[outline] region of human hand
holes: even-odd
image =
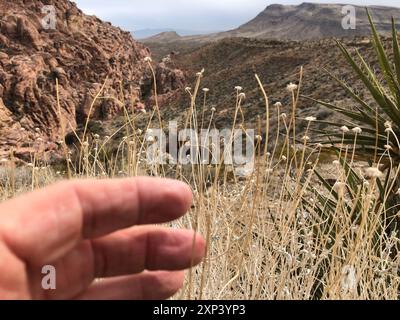
[[[166,222],[179,218],[189,209],[192,202],[192,195],[189,187],[179,181],[151,178],[134,178],[115,180],[62,182],[50,187],[27,194],[6,202],[0,205],[0,299],[166,299],[176,293],[183,285],[184,269],[200,262],[204,255],[205,245],[204,239],[197,234],[193,245],[194,232],[187,230],[178,230],[149,225]],[[42,268],[46,265],[54,266],[56,271],[56,290],[46,290],[42,289]],[[93,280],[97,278],[104,278],[98,282]]]

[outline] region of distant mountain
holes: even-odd
[[[147,41],[152,42],[165,41],[167,42],[180,40],[182,38],[177,32],[173,31],[166,31],[168,32],[163,32],[153,36],[144,39]]]
[[[346,14],[341,13],[345,4],[327,4],[303,3],[299,5],[284,5],[276,4],[270,5],[253,19],[233,30],[205,35],[193,36],[186,36],[179,38],[174,38],[162,36],[153,37],[149,39],[144,39],[144,43],[171,42],[179,42],[204,43],[232,37],[240,37],[276,40],[313,40],[332,37],[346,37],[365,36],[370,35],[370,29],[366,11],[364,6],[354,6],[356,13],[356,29],[344,29],[342,26],[342,21]],[[378,31],[384,33],[391,30],[391,19],[393,15],[400,22],[400,8],[379,6],[368,6],[371,12]]]
[[[297,6],[293,5],[286,6],[277,4],[269,6],[252,20],[236,29],[219,35],[220,36],[230,36],[251,37],[267,39],[292,40],[303,40],[318,39],[330,37],[349,37],[369,35],[370,29],[367,16],[366,11],[364,6],[354,6],[356,13],[356,29],[346,29],[342,28],[342,21],[345,14],[341,13],[345,4],[327,4],[303,3]],[[392,16],[400,18],[400,8],[377,6],[369,6],[378,30],[384,32],[391,30],[391,20]]]
[[[216,31],[209,31],[211,30],[206,31],[202,30],[195,30],[175,29],[177,30],[170,28],[165,28],[161,29],[143,29],[135,31],[132,32],[133,37],[136,39],[143,39],[155,36],[156,35],[164,33],[174,32],[178,35],[181,36],[202,35],[211,33]]]
[[[142,39],[150,37],[161,33],[174,31],[172,30],[174,29],[140,29],[142,30],[138,30],[131,32],[133,37],[136,39]]]

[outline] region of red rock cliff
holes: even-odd
[[[83,14],[74,3],[64,0],[0,0],[0,156],[8,153],[11,147],[15,148],[17,156],[29,154],[33,150],[50,151],[56,148],[55,142],[62,138],[61,121],[65,124],[67,133],[85,121],[93,98],[107,78],[105,89],[96,106],[93,116],[98,119],[109,119],[121,111],[123,104],[113,99],[117,97],[130,109],[142,105],[142,96],[150,97],[143,94],[143,83],[148,84],[145,90],[149,91],[149,76],[146,72],[146,64],[143,59],[150,54],[148,49],[133,39],[131,34],[102,21],[95,17]],[[157,66],[163,75],[158,77],[166,81],[160,94],[170,97],[172,91],[183,85],[184,80],[179,72],[163,66]],[[43,9],[47,4],[55,7],[56,20],[52,19]],[[59,92],[62,117],[58,113],[55,79],[59,79]],[[55,28],[51,28],[52,21],[56,21]]]

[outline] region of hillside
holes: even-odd
[[[265,104],[255,78],[253,74],[258,73],[265,86],[270,102],[272,119],[276,119],[277,111],[272,105],[279,100],[283,105],[281,112],[290,113],[291,97],[285,87],[291,82],[298,83],[300,67],[304,66],[304,75],[301,93],[306,95],[332,102],[351,108],[353,104],[337,84],[324,69],[325,68],[352,84],[356,90],[363,93],[363,88],[351,72],[334,41],[330,40],[306,41],[301,42],[261,40],[244,38],[231,38],[208,44],[200,48],[174,57],[174,63],[189,74],[193,75],[204,67],[205,71],[201,86],[211,89],[207,95],[206,112],[206,117],[210,116],[212,107],[216,108],[215,117],[215,125],[220,128],[228,127],[232,122],[236,100],[235,86],[242,86],[246,97],[243,103],[243,111],[247,123],[254,127],[256,123],[258,115],[265,119]],[[338,116],[320,105],[302,99],[299,104],[298,115],[301,119],[310,116],[315,116],[321,120],[336,120]],[[183,94],[183,98],[177,101],[171,106],[163,111],[165,119],[183,118],[190,102],[188,95]],[[361,53],[366,55],[369,62],[374,63],[370,41],[367,37],[344,41],[347,46],[357,48]],[[202,106],[203,92],[199,91],[198,108]],[[277,120],[273,120],[271,125],[274,133]],[[367,96],[366,101],[372,101]],[[305,125],[299,121],[299,126]]]

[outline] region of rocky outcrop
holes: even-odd
[[[0,0],[0,156],[5,156],[12,147],[18,156],[26,159],[33,152],[53,152],[58,149],[56,142],[63,138],[62,124],[65,128],[65,134],[74,130],[86,120],[95,95],[103,88],[100,99],[96,100],[91,117],[98,119],[110,119],[120,112],[124,106],[131,110],[152,104],[142,99],[151,100],[151,93],[143,94],[143,83],[152,81],[144,58],[150,55],[149,49],[132,39],[131,34],[102,21],[93,16],[87,16],[71,2],[66,0]],[[160,100],[167,102],[172,90],[177,89],[184,81],[179,70],[172,70],[164,65],[156,66],[157,78],[165,80],[160,86]],[[50,4],[55,10],[55,20],[42,9]],[[58,80],[59,105],[57,101],[57,92],[56,79]],[[52,21],[55,21],[55,29],[50,27]],[[21,155],[18,150],[23,150]]]
[[[157,86],[157,92],[159,93],[157,96],[159,105],[162,106],[176,100],[180,95],[182,91],[178,91],[185,86],[185,81],[186,77],[183,71],[177,68],[175,64],[169,55],[163,59],[162,62],[157,65],[155,69],[155,75]],[[150,108],[155,105],[155,98],[153,84],[154,82],[152,74],[148,74],[143,78],[142,85],[142,94],[144,98],[147,102],[147,107]]]

